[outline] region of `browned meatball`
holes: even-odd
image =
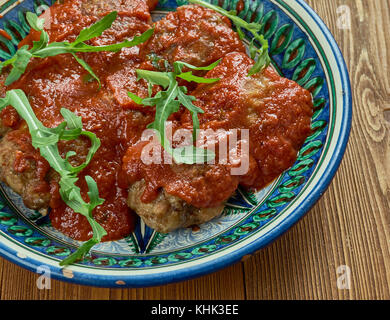
[[[224,204],[209,208],[197,208],[189,204],[178,197],[170,195],[166,191],[162,190],[156,199],[148,203],[141,202],[141,197],[145,189],[145,182],[142,180],[135,183],[129,188],[128,205],[132,209],[139,215],[148,226],[159,232],[166,233],[184,227],[201,224],[210,220],[220,215],[224,208]]]
[[[10,128],[4,125],[2,120],[0,117],[0,138],[4,136],[7,132],[11,130]]]
[[[31,140],[28,133],[24,130],[15,130],[6,134],[0,142],[0,179],[4,182],[16,192],[21,195],[26,206],[32,209],[39,210],[45,214],[49,205],[50,197],[49,186],[45,179],[46,175],[49,171],[49,165],[31,145]]]
[[[141,55],[146,56],[153,54],[165,59],[172,63],[175,61],[183,61],[198,66],[205,66],[225,56],[227,53],[236,51],[245,52],[245,48],[238,36],[237,33],[232,30],[230,21],[225,17],[212,10],[197,6],[180,6],[177,11],[169,13],[166,17],[155,24],[155,31],[152,37],[141,50]]]
[[[119,15],[123,15],[130,14],[133,16],[135,14],[146,18],[149,14],[149,10],[152,10],[157,5],[158,1],[154,0],[83,0],[79,1],[81,4],[82,13],[88,15],[93,15],[98,16],[107,14],[108,12],[117,11]]]

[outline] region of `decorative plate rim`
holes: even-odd
[[[347,68],[340,49],[328,28],[322,20],[304,0],[284,0],[280,2],[298,4],[309,16],[319,29],[328,44],[337,65],[337,71],[340,77],[342,91],[342,106],[343,110],[338,133],[337,143],[332,152],[333,157],[329,160],[319,181],[313,184],[309,195],[301,200],[299,206],[282,220],[279,224],[257,238],[249,237],[253,241],[241,247],[237,248],[225,254],[216,256],[212,260],[189,266],[184,269],[167,268],[171,270],[158,269],[146,274],[134,274],[128,270],[115,270],[115,274],[105,274],[103,270],[98,270],[94,273],[81,272],[74,266],[64,269],[57,266],[50,265],[51,275],[54,279],[80,284],[102,287],[140,287],[153,286],[186,280],[216,271],[237,262],[245,255],[249,255],[273,242],[304,216],[323,194],[328,187],[338,168],[344,155],[350,133],[352,117],[352,103],[351,86]],[[0,255],[12,262],[33,272],[37,272],[37,267],[44,265],[44,262],[19,252],[9,245],[9,241],[0,235]]]

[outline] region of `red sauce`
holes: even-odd
[[[118,239],[129,234],[134,225],[134,215],[126,205],[128,183],[145,178],[147,188],[142,198],[144,202],[153,201],[161,188],[197,207],[212,207],[226,200],[240,184],[250,188],[259,188],[268,183],[292,164],[301,145],[309,132],[312,107],[310,94],[293,82],[280,77],[269,68],[261,76],[267,85],[261,90],[248,81],[245,75],[253,62],[244,53],[244,47],[230,27],[229,20],[210,11],[197,7],[179,8],[178,13],[170,13],[165,20],[157,24],[155,34],[144,46],[125,49],[118,53],[96,53],[79,55],[91,66],[102,82],[100,91],[96,81],[85,81],[87,73],[70,55],[62,55],[41,60],[32,60],[25,75],[8,89],[19,88],[26,93],[37,117],[45,126],[54,127],[63,121],[60,110],[64,106],[82,117],[84,128],[95,133],[101,140],[101,146],[88,166],[80,175],[78,184],[86,201],[88,200],[84,175],[90,175],[98,184],[100,196],[106,202],[94,210],[93,217],[109,232],[103,241]],[[202,128],[249,128],[251,132],[250,167],[246,176],[231,176],[229,165],[144,165],[140,160],[140,153],[144,144],[139,142],[142,132],[154,117],[153,109],[141,108],[128,99],[127,90],[144,97],[147,93],[146,83],[142,81],[137,82],[135,70],[139,68],[154,69],[148,58],[152,52],[172,62],[179,59],[199,65],[206,65],[228,54],[217,68],[208,73],[207,77],[218,77],[223,80],[214,85],[200,85],[192,94],[197,97],[196,104],[206,111],[199,117]],[[63,4],[55,4],[50,11],[52,19],[49,31],[51,41],[73,40],[80,31],[108,11],[117,10],[120,18],[100,37],[91,41],[94,46],[119,42],[143,32],[151,27],[149,10],[157,1],[105,1],[103,10],[84,6],[80,0],[65,0]],[[50,216],[53,226],[67,235],[78,240],[87,240],[93,233],[85,218],[65,205],[59,195],[58,181],[42,173],[42,182],[51,193],[51,211]],[[88,141],[82,140],[78,142],[61,142],[58,147],[62,153],[76,149],[78,155],[72,159],[76,164],[83,161],[89,146]],[[171,118],[176,128],[192,128],[192,121],[188,112],[182,109]],[[1,115],[2,123],[14,127],[18,121],[18,116],[6,108]],[[22,43],[30,44],[40,36],[33,31]],[[23,157],[31,156],[28,152],[18,156],[18,165],[23,171]],[[251,112],[256,114],[255,121],[251,120]],[[195,34],[200,30],[201,36]]]
[[[227,55],[219,65],[207,74],[207,77],[223,79],[214,85],[201,85],[192,93],[197,99],[196,104],[206,111],[199,116],[201,127],[215,129],[248,128],[250,137],[250,157],[257,162],[257,171],[253,167],[240,183],[247,187],[257,189],[263,187],[272,181],[283,171],[290,167],[295,161],[299,150],[305,140],[311,132],[310,126],[313,109],[312,97],[309,91],[301,87],[295,82],[279,76],[270,66],[262,73],[249,78],[245,76],[254,62],[245,55],[238,53],[233,53]],[[184,113],[185,121],[190,122],[190,113]],[[248,177],[257,177],[252,181],[247,181]]]
[[[200,129],[224,130],[245,128],[249,129],[249,168],[247,174],[239,176],[230,174],[231,165],[216,164],[212,165],[145,164],[139,159],[145,141],[130,147],[124,158],[124,167],[130,183],[144,178],[147,186],[141,200],[148,202],[156,198],[160,189],[164,188],[168,193],[176,196],[197,207],[213,207],[226,200],[240,184],[248,188],[257,189],[264,187],[295,162],[298,151],[311,131],[310,127],[312,112],[312,99],[310,93],[292,81],[281,77],[269,67],[262,73],[249,78],[247,74],[254,62],[244,54],[235,52],[227,54],[218,66],[208,73],[205,77],[221,79],[217,83],[210,85],[200,85],[190,94],[196,97],[195,104],[203,109],[204,113],[199,115]],[[180,128],[192,128],[192,120],[189,111],[181,110],[180,120],[174,122],[174,131]],[[216,150],[218,160],[218,147]]]

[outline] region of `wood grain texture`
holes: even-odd
[[[344,159],[329,189],[311,211],[296,225],[277,241],[257,254],[240,263],[213,274],[189,281],[158,287],[142,289],[102,289],[68,284],[53,280],[51,290],[37,290],[36,283],[38,276],[0,258],[0,299],[390,299],[390,38],[388,34],[390,27],[390,0],[308,0],[308,2],[327,24],[338,42],[348,65],[353,89],[354,111],[351,137]],[[337,288],[337,268],[341,265],[348,265],[351,271],[351,290],[341,290]],[[338,9],[342,5],[348,5],[351,11],[351,30],[337,29]]]

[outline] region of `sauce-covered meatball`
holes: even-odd
[[[175,61],[183,61],[198,66],[206,66],[225,56],[228,52],[245,52],[245,47],[239,38],[237,33],[232,30],[229,19],[212,10],[197,6],[182,6],[177,9],[177,11],[169,13],[166,17],[155,24],[155,31],[153,36],[146,44],[142,46],[141,55],[146,56],[153,54],[167,60],[171,63]]]

